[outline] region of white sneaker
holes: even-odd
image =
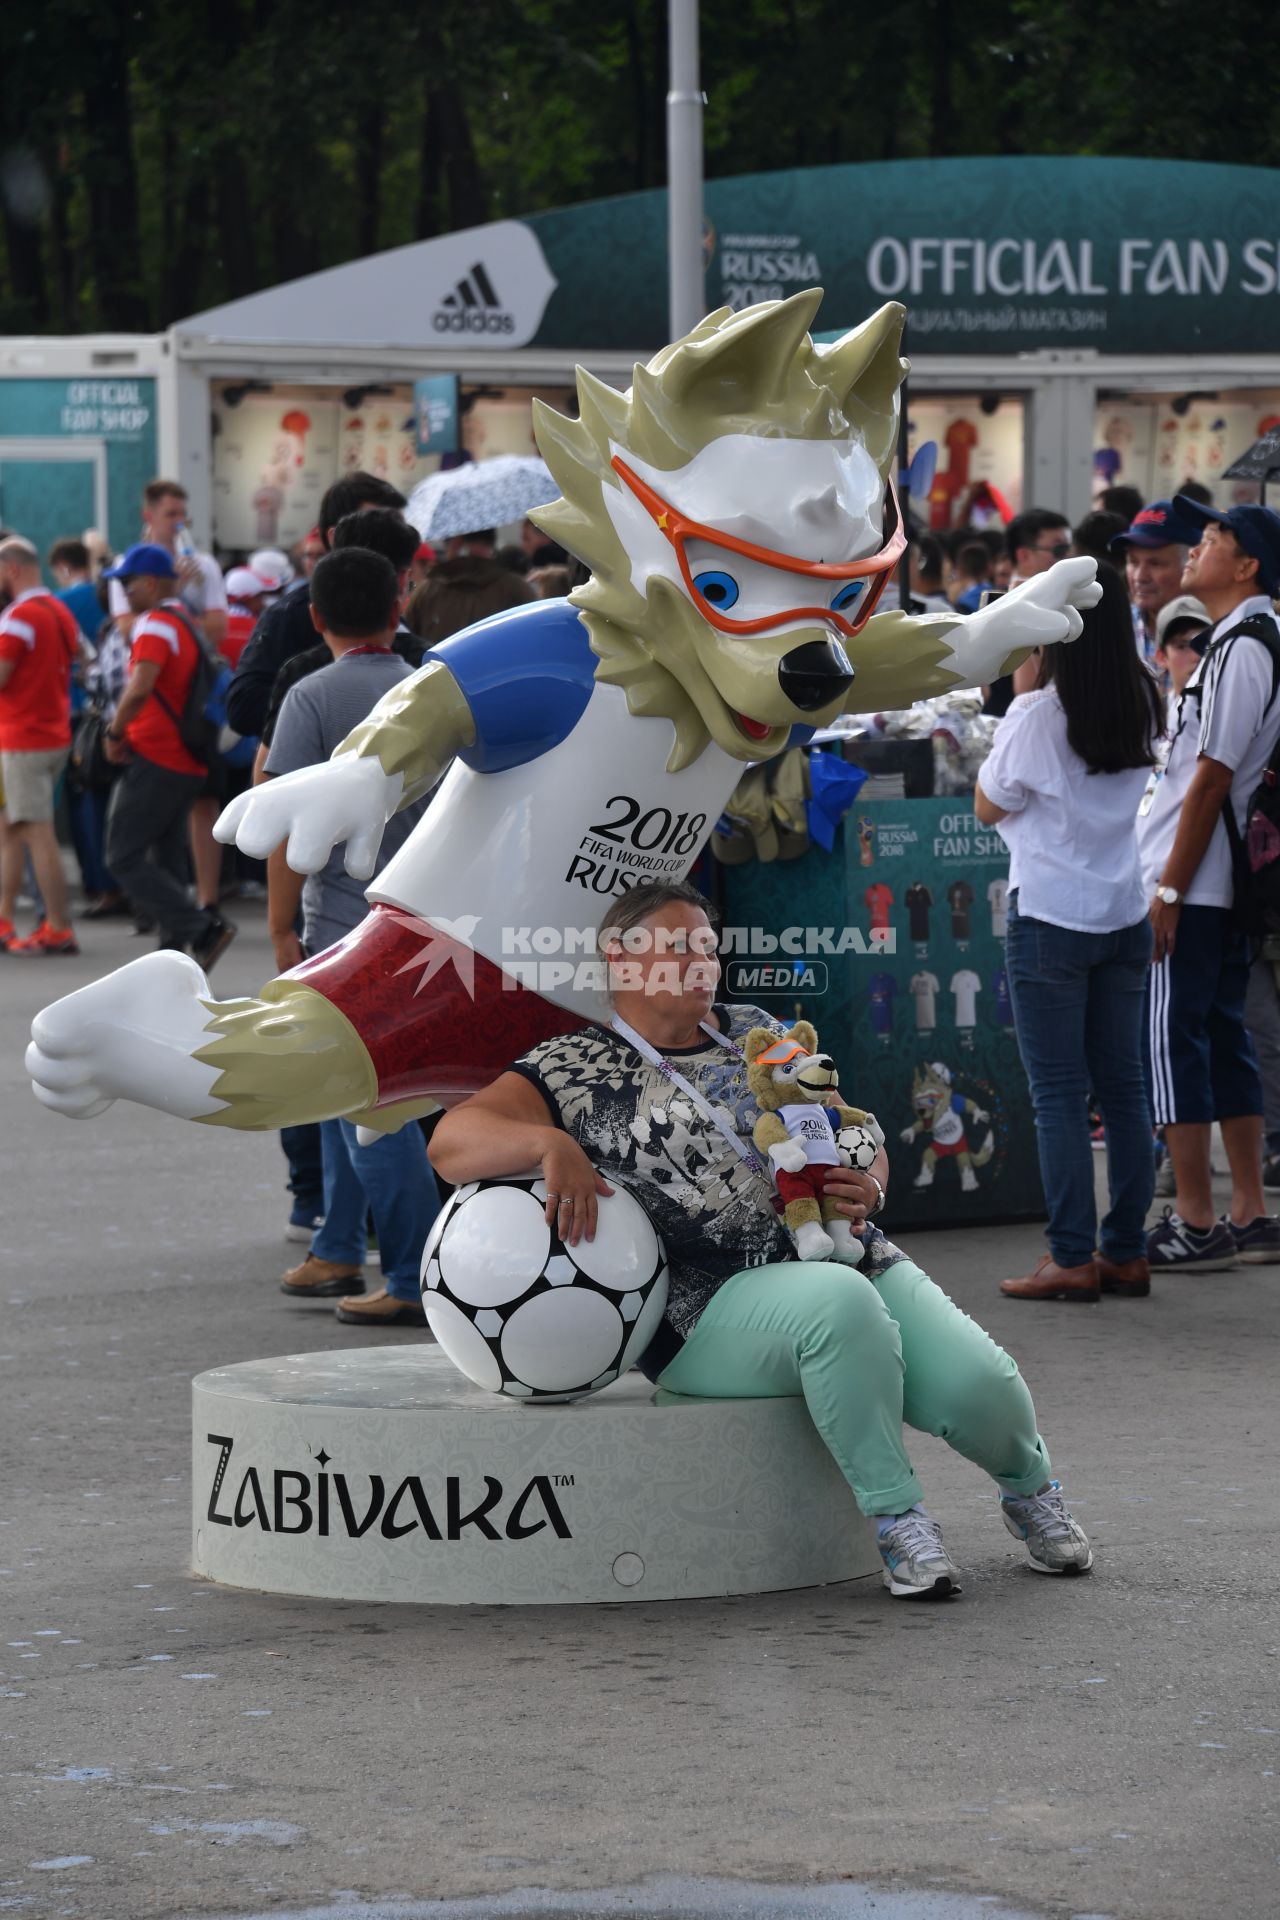
[[[884,1565],[883,1583],[892,1596],[944,1598],[961,1590],[958,1573],[942,1545],[939,1523],[917,1507],[894,1518],[892,1524],[879,1530],[878,1545]]]
[[[291,1218],[284,1231],[285,1242],[309,1245],[314,1235],[324,1223],[324,1216],[320,1214],[309,1220]]]
[[[1003,1495],[1001,1501],[1002,1513],[1007,1529],[1025,1544],[1032,1569],[1046,1573],[1072,1576],[1088,1573],[1093,1566],[1093,1555],[1087,1536],[1069,1512],[1059,1482],[1054,1480],[1038,1494],[1025,1497]]]

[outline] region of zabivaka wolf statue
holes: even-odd
[[[341,842],[350,873],[368,879],[386,819],[446,775],[418,828],[369,889],[372,912],[352,936],[266,985],[259,998],[215,1002],[200,968],[180,953],[155,953],[57,1002],[37,1017],[27,1062],[40,1100],[65,1115],[91,1116],[121,1097],[212,1124],[261,1129],[341,1115],[382,1130],[479,1088],[533,1043],[602,1014],[594,970],[572,936],[592,933],[608,896],[642,877],[683,877],[702,849],[742,771],[847,712],[903,708],[922,696],[990,680],[1034,645],[1072,639],[1099,592],[1091,559],[1065,560],[970,618],[874,613],[905,542],[895,491],[903,308],[888,305],[829,347],[808,335],[822,295],[810,290],[778,303],[715,313],[641,367],[624,394],[580,371],[578,422],[538,407],[536,439],[564,495],[536,519],[592,571],[569,601],[541,602],[481,623],[438,646],[420,670],[390,692],[326,763],[268,782],[233,802],[217,831],[258,857],[284,842],[295,870],[316,872]]]

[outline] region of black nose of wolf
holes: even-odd
[[[854,683],[854,670],[843,648],[833,640],[809,642],[785,655],[780,662],[778,670],[781,690],[795,707],[805,712],[817,710],[839,698]]]

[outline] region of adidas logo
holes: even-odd
[[[457,283],[455,289],[444,297],[432,321],[433,329],[443,333],[510,333],[514,331],[514,317],[504,309],[483,263],[477,261]]]

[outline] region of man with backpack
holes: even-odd
[[[1147,1045],[1154,1121],[1165,1127],[1176,1187],[1176,1206],[1148,1236],[1147,1259],[1152,1271],[1215,1271],[1236,1265],[1280,1263],[1280,1223],[1267,1216],[1262,1184],[1263,1087],[1244,1015],[1255,895],[1243,839],[1280,734],[1280,629],[1271,602],[1280,595],[1280,515],[1261,505],[1243,505],[1221,512],[1179,495],[1174,510],[1202,529],[1181,577],[1182,590],[1200,598],[1214,623],[1201,662],[1176,703],[1169,759],[1153,776],[1139,812],[1138,833],[1154,937],[1148,1008]],[[1232,1172],[1230,1215],[1215,1219],[1210,1182],[1210,1135],[1217,1120]]]
[[[156,921],[162,946],[187,949],[207,973],[238,931],[216,911],[193,902],[187,883],[190,812],[205,784],[217,734],[205,711],[221,664],[208,652],[177,595],[178,571],[172,555],[162,546],[144,543],[131,546],[107,577],[121,583],[133,617],[129,678],[105,735],[105,752],[121,769],[112,794],[107,824],[106,856],[109,867],[139,913]]]

